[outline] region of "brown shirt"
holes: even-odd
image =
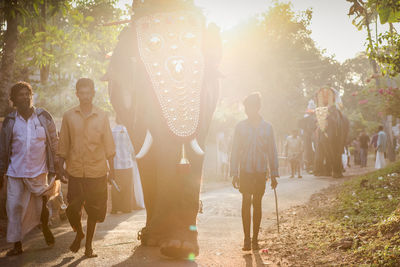
[[[105,176],[108,170],[107,159],[115,155],[115,147],[109,121],[106,113],[97,107],[93,106],[91,114],[85,116],[78,105],[64,113],[61,128],[57,154],[66,160],[66,170],[69,175],[76,177],[96,178]]]

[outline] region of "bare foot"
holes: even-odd
[[[51,246],[55,244],[55,239],[52,233],[47,225],[46,226],[42,226],[42,232],[44,236],[46,244],[49,246]]]
[[[85,236],[83,233],[77,233],[75,238],[70,247],[70,250],[75,253],[80,249],[81,242],[82,240]]]
[[[94,253],[93,254],[93,249],[91,248],[86,248],[85,251],[85,255],[87,258],[91,258],[98,257],[98,255]]]
[[[23,252],[22,248],[14,248],[12,249],[8,251],[7,251],[6,255],[7,257],[12,256],[14,256],[22,254]]]

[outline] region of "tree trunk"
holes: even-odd
[[[40,69],[40,76],[41,84],[46,84],[48,80],[50,71],[50,65],[45,65],[47,66],[42,66]],[[45,27],[47,19],[46,14],[46,0],[44,0],[42,5],[41,14],[40,31],[44,32],[46,30]],[[43,51],[46,51],[47,50],[46,43],[46,39],[45,39],[42,47]]]
[[[371,51],[373,58],[375,55],[375,53],[372,41],[371,31],[370,26],[370,20],[368,12],[369,11],[365,9],[365,15],[366,21],[365,19],[366,25],[364,26],[366,26],[368,37],[368,39]],[[373,71],[376,84],[376,88],[379,89],[380,85],[380,81],[378,75],[378,67],[376,61],[372,58],[371,57],[370,61]]]
[[[8,102],[10,84],[13,80],[14,65],[16,53],[16,49],[18,42],[18,17],[17,12],[10,12],[16,5],[16,0],[10,1],[5,1],[6,11],[7,9],[6,15],[7,27],[4,38],[3,55],[1,59],[0,74],[0,116],[5,116],[9,109],[9,100]]]
[[[16,53],[16,49],[18,42],[18,17],[17,12],[10,12],[17,4],[17,0],[13,0],[9,1],[5,1],[5,4],[7,28],[5,33],[3,47],[3,54],[1,59],[0,72],[0,117],[4,117],[8,113],[10,109],[9,102],[9,91],[10,85],[13,80],[14,64]],[[6,218],[6,211],[5,207],[6,199],[6,195],[3,188],[0,193],[0,218]]]

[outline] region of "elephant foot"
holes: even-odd
[[[199,254],[199,248],[197,242],[186,241],[180,240],[168,240],[162,244],[160,250],[161,254],[170,258],[179,259],[192,259]]]
[[[332,177],[335,178],[343,178],[344,177],[343,174],[339,173],[337,174],[333,174]]]
[[[153,247],[157,247],[161,246],[161,242],[163,242],[159,239],[153,238],[148,238],[146,244],[146,246]]]
[[[162,241],[161,237],[157,238],[149,233],[147,229],[144,226],[138,233],[137,238],[141,243],[141,245],[146,246],[152,247],[156,247],[161,246]]]
[[[323,176],[330,177],[328,176],[332,176],[332,173],[327,171],[323,173]]]

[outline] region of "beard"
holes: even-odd
[[[18,109],[26,111],[27,110],[31,108],[32,106],[32,101],[30,100],[23,100],[19,102],[17,106]]]

